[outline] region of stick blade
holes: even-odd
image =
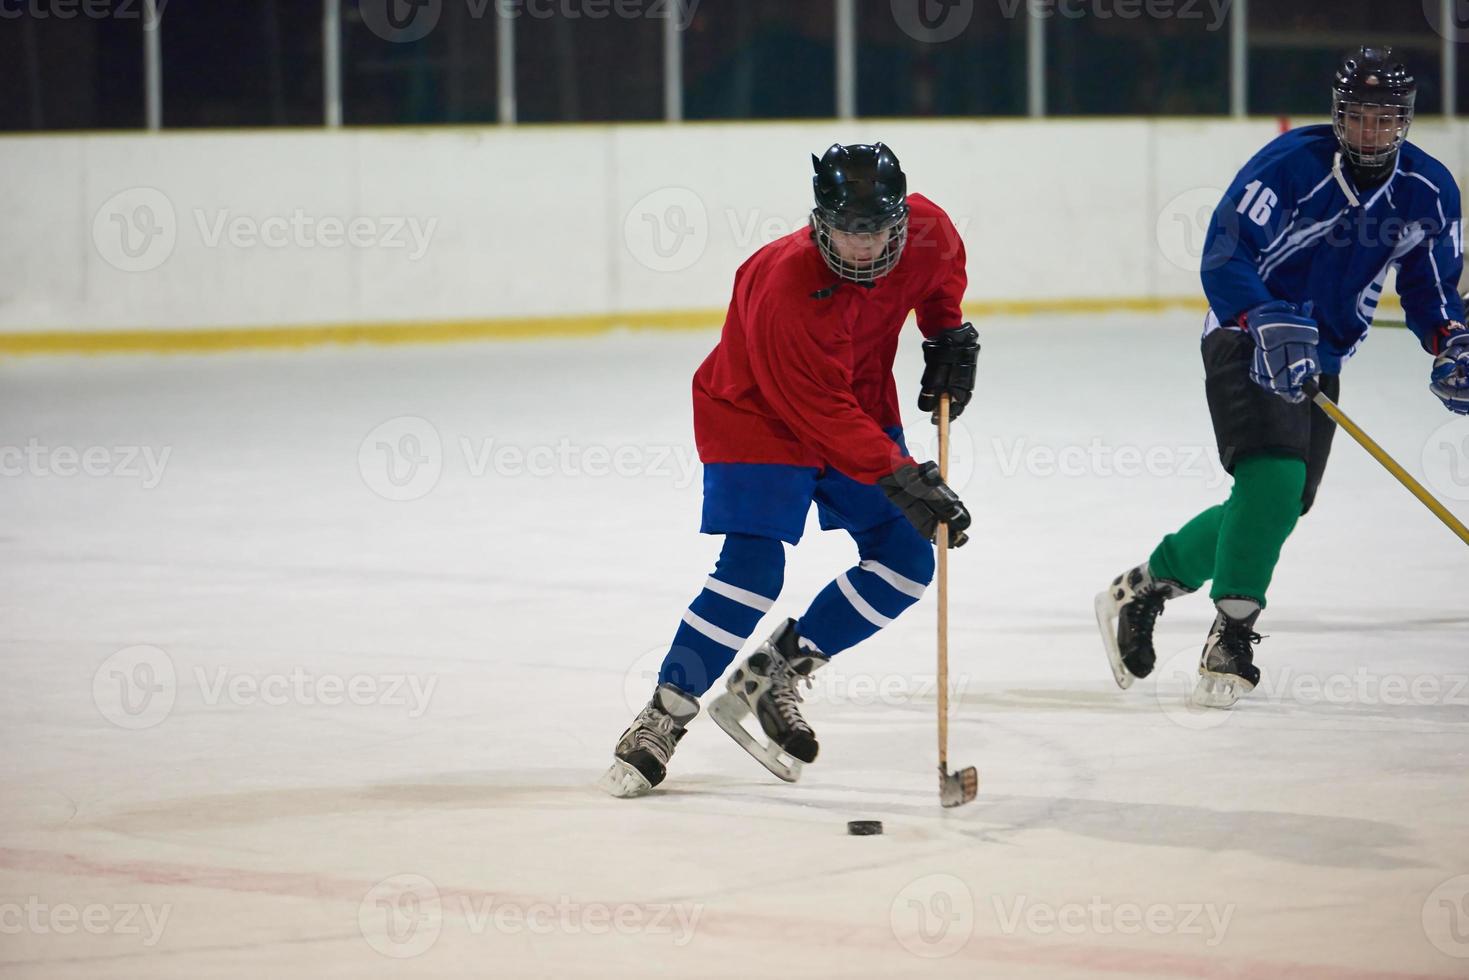
[[[940,787],[941,805],[947,808],[956,807],[973,801],[977,795],[978,781],[977,770],[971,766],[950,774],[941,765],[940,770]]]

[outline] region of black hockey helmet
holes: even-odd
[[[1346,56],[1336,73],[1333,85],[1333,126],[1343,154],[1355,172],[1370,178],[1382,176],[1393,168],[1413,118],[1417,91],[1416,80],[1407,67],[1395,57],[1390,47],[1364,47]]]
[[[842,279],[867,284],[889,273],[897,264],[907,241],[908,214],[906,178],[894,153],[883,143],[846,145],[834,144],[819,158],[813,155],[815,206],[811,216],[812,230],[827,266]],[[886,245],[875,257],[858,262],[841,256],[832,240],[833,231],[857,235],[886,235]]]

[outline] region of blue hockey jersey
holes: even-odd
[[[1449,170],[1419,147],[1405,142],[1392,177],[1376,188],[1360,191],[1338,157],[1339,145],[1330,125],[1297,128],[1274,139],[1246,164],[1229,187],[1210,222],[1202,262],[1202,283],[1211,308],[1205,332],[1235,324],[1240,313],[1272,300],[1314,303],[1323,373],[1336,374],[1362,341],[1370,326],[1389,270],[1397,265],[1397,286],[1410,328],[1431,352],[1443,323],[1465,318],[1458,285],[1463,263],[1463,230],[1459,189]]]

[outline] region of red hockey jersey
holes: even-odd
[[[776,463],[834,469],[870,485],[908,461],[882,430],[902,424],[893,370],[900,332],[910,312],[916,311],[919,329],[928,337],[962,325],[961,302],[967,286],[964,245],[952,222],[940,208],[920,195],[909,195],[910,225],[907,246],[894,270],[868,287],[841,281],[828,269],[807,227],[760,248],[736,273],[733,295],[719,342],[694,375],[693,392],[696,443],[703,463]]]

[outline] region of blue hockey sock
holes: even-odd
[[[797,625],[799,635],[828,656],[844,651],[876,633],[917,601],[932,580],[935,564],[933,547],[902,517],[865,531],[853,533],[862,560],[821,591]]]
[[[658,684],[669,683],[696,697],[706,692],[721,676],[779,594],[783,584],[785,556],[783,543],[777,539],[728,533],[714,572],[684,615],[659,674]]]

